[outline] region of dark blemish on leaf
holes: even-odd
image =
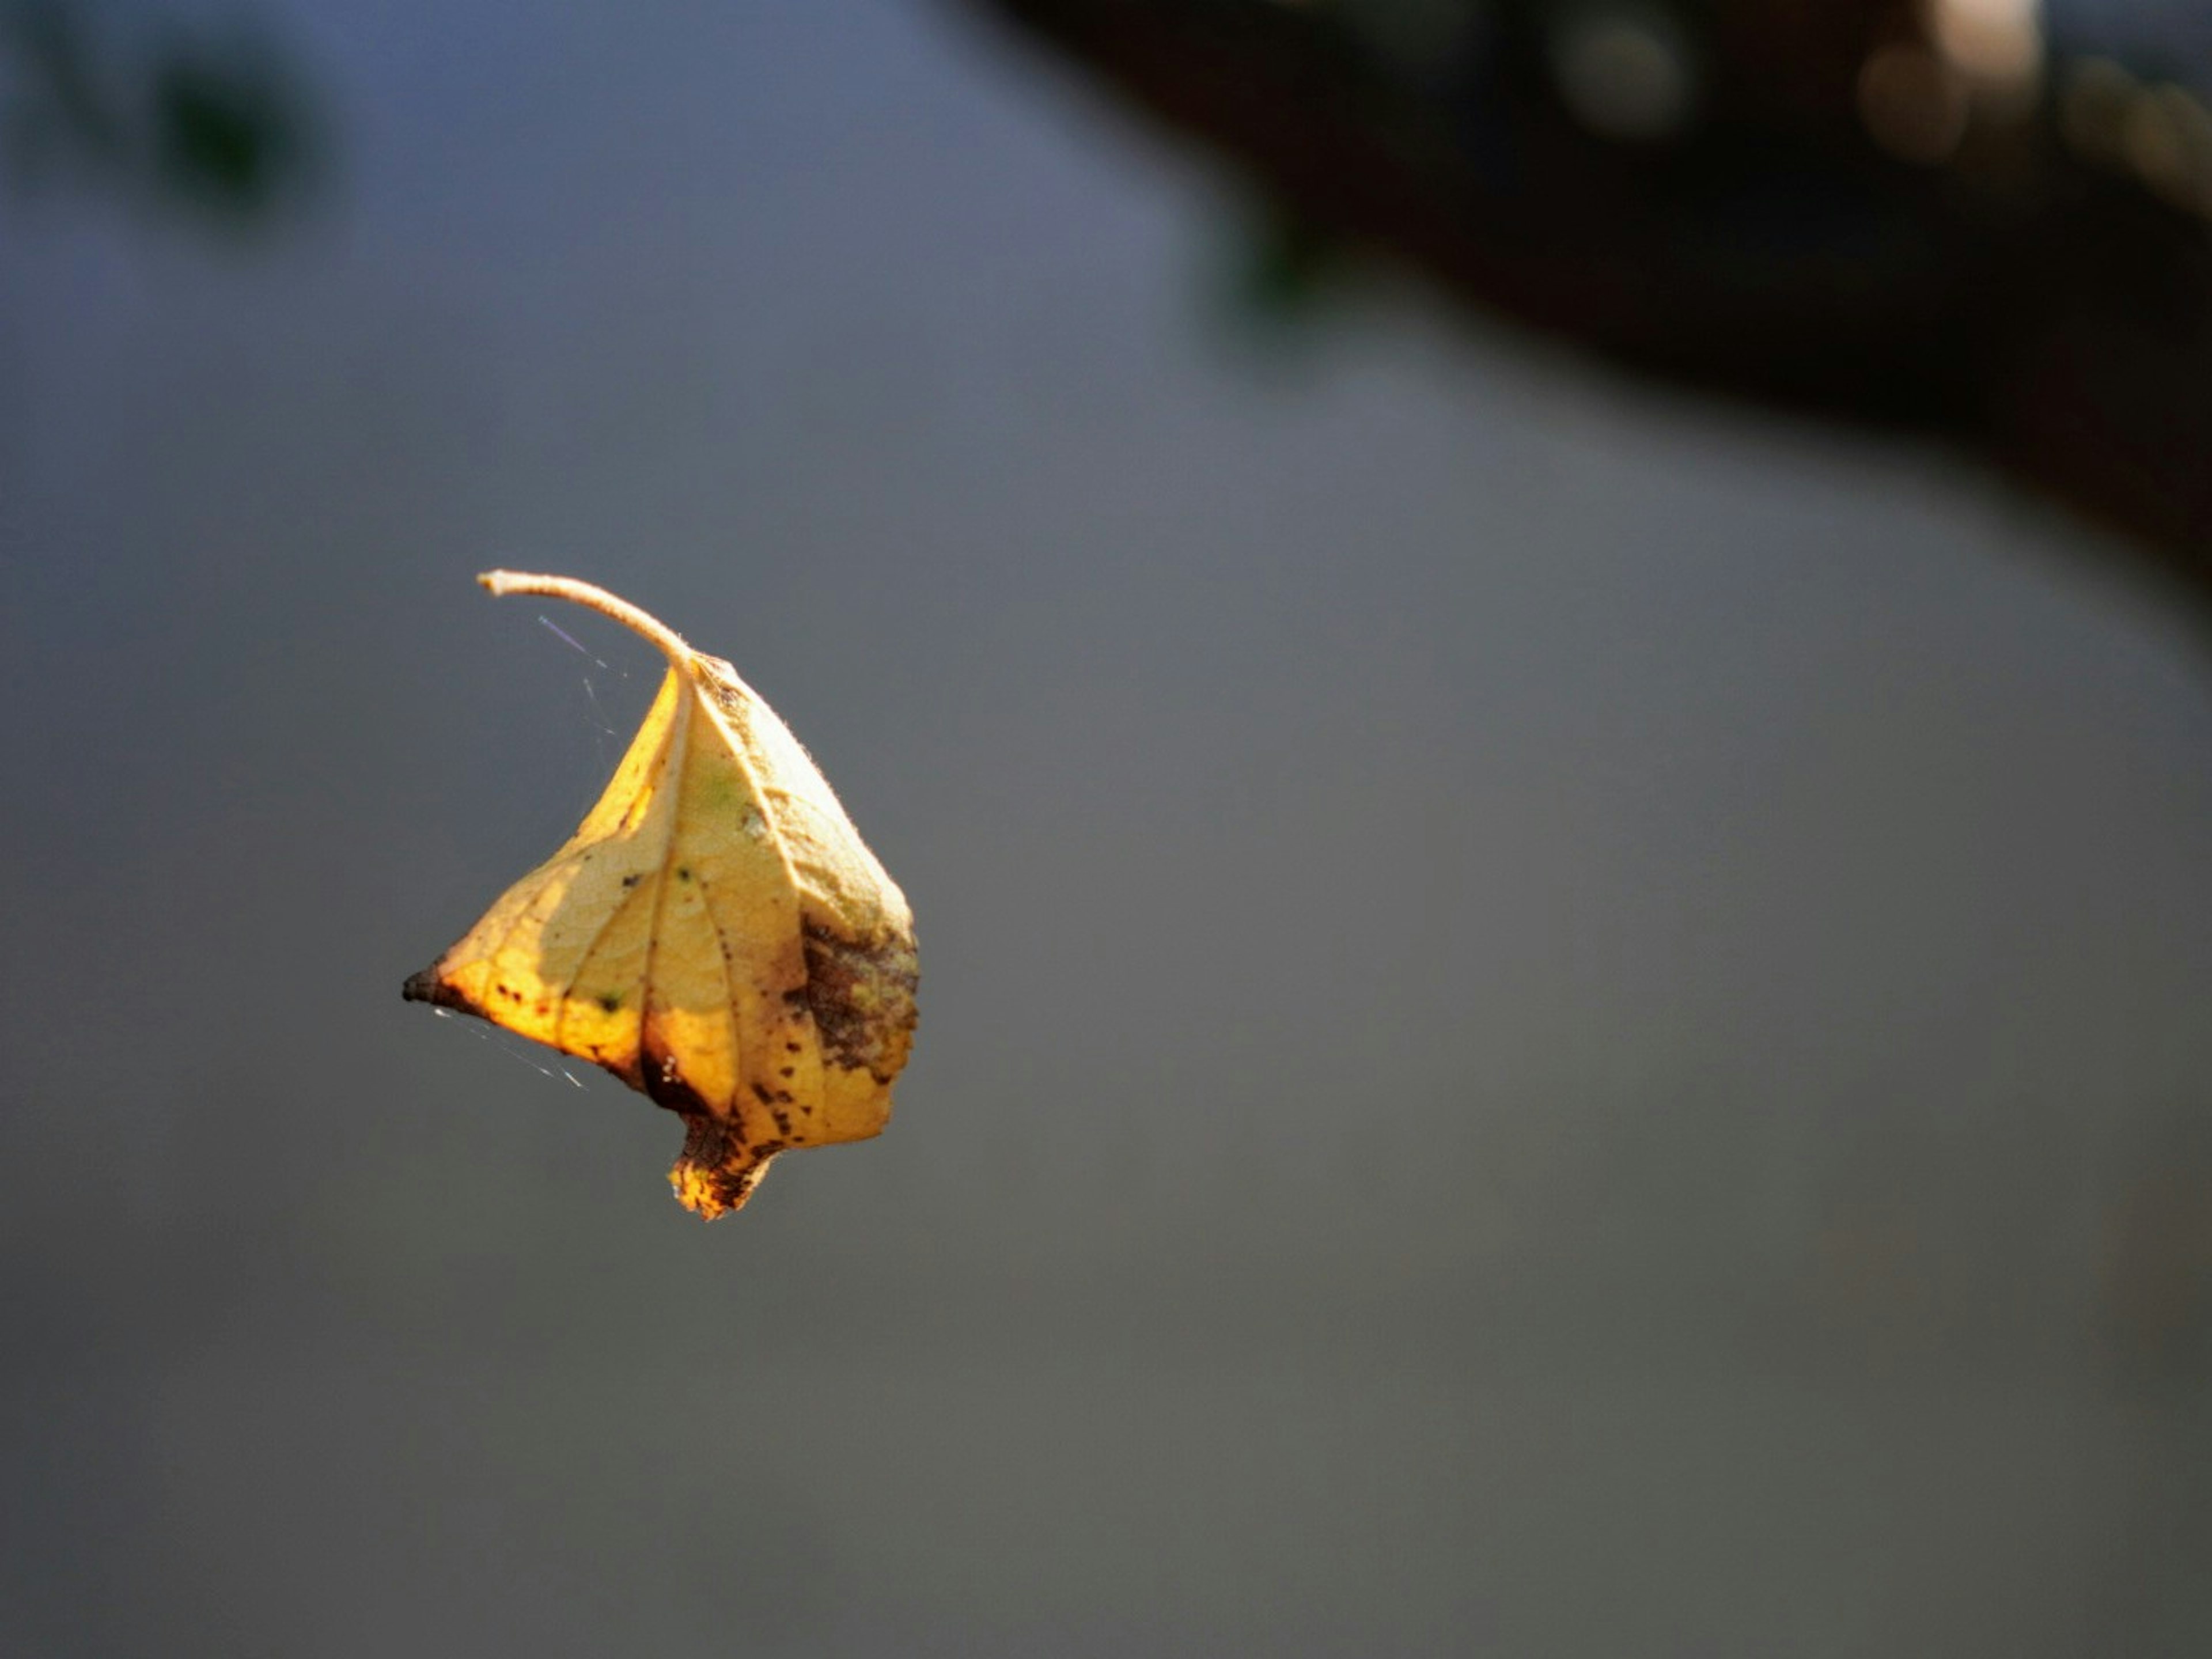
[[[712,1115],[713,1109],[708,1101],[683,1078],[676,1060],[664,1050],[650,1044],[644,1049],[638,1086],[656,1103],[688,1117],[701,1115]]]
[[[679,882],[689,883],[692,880],[692,872],[689,866],[678,866],[676,872]]]
[[[803,1052],[802,1045],[796,1042],[788,1042],[786,1046],[787,1052],[796,1054]]]
[[[625,890],[635,888],[641,878],[638,873],[632,873],[623,878],[621,884]]]
[[[750,713],[745,695],[740,689],[734,667],[726,660],[702,654],[694,659],[694,672],[704,687],[711,701],[726,714],[743,716]]]
[[[847,939],[811,921],[802,928],[808,977],[802,995],[815,1020],[825,1056],[847,1070],[866,1068],[879,1082],[888,1085],[905,1062],[917,1018],[915,951],[911,938],[884,929],[864,939]]]
[[[750,1086],[757,1099],[764,1105],[773,1103],[775,1097],[768,1088],[757,1082],[754,1082]]]
[[[787,1066],[780,1068],[779,1075],[787,1079],[795,1078],[795,1067]]]
[[[596,1000],[603,1011],[611,1014],[619,1010],[623,1002],[622,993],[610,991],[599,994]]]

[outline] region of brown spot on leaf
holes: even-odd
[[[917,960],[911,939],[886,929],[863,939],[848,939],[811,920],[802,927],[808,978],[802,995],[816,1023],[825,1057],[848,1069],[866,1068],[879,1082],[890,1083],[904,1063],[916,1021]]]
[[[656,1103],[687,1117],[714,1115],[714,1108],[683,1076],[676,1059],[650,1042],[644,1050],[641,1081],[643,1091]],[[742,1131],[733,1127],[732,1133],[741,1136]]]

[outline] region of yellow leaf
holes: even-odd
[[[687,1142],[670,1178],[680,1201],[708,1219],[743,1204],[770,1159],[785,1150],[870,1138],[884,1128],[915,1025],[916,957],[910,911],[902,895],[862,842],[814,763],[769,707],[721,659],[696,652],[659,621],[595,586],[572,579],[496,571],[478,578],[494,594],[543,594],[579,602],[632,628],[661,648],[671,665],[647,715],[603,795],[562,849],[512,887],[457,944],[404,987],[404,996],[465,1012],[600,1066],[686,1120]]]

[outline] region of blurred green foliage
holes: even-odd
[[[1260,213],[1247,220],[1238,247],[1238,260],[1231,276],[1231,301],[1250,318],[1275,325],[1307,321],[1335,298],[1356,269],[1351,249],[1338,234],[1286,201],[1267,201]]]
[[[223,29],[189,29],[173,19],[121,10],[100,0],[0,0],[0,155],[21,191],[92,190],[184,209],[198,218],[235,226],[262,222],[306,197],[326,171],[315,98],[302,72],[259,30],[243,24]]]

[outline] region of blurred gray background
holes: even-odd
[[[951,8],[902,0],[546,7],[295,4],[266,15],[320,88],[331,182],[286,231],[216,234],[98,189],[19,194],[0,220],[0,1654],[83,1655],[2191,1655],[2212,1649],[2212,652],[2148,591],[2094,575],[2084,529],[1935,459],[1640,391],[1380,279],[1352,307],[1286,336],[1224,298],[1238,207],[1216,178]],[[606,1077],[399,999],[398,988],[574,826],[653,690],[651,652],[597,619],[474,588],[499,563],[599,580],[736,663],[809,744],[918,912],[924,1018],[884,1139],[783,1160],[744,1214],[703,1228],[665,1192],[679,1125]]]

